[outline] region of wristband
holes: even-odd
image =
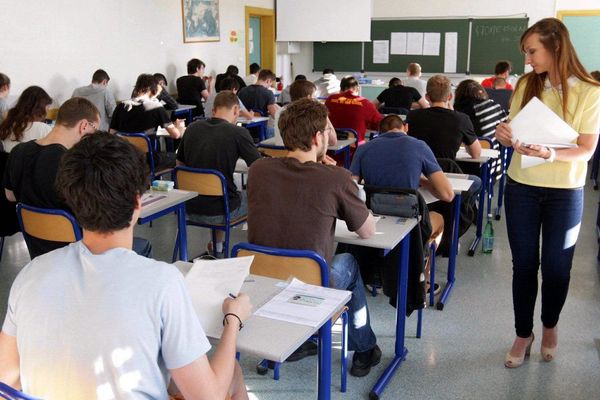
[[[550,156],[546,159],[544,159],[546,163],[550,163],[554,162],[554,161],[556,157],[556,153],[555,149],[548,147],[549,153],[550,151]]]
[[[239,322],[239,330],[241,331],[242,327],[243,329],[243,324],[240,318],[236,314],[232,313],[228,313],[224,315],[223,322],[223,326],[225,326],[225,323],[229,324],[227,320],[227,317],[230,316],[234,316]]]

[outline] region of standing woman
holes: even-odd
[[[51,129],[49,125],[43,122],[46,116],[49,107],[52,102],[52,98],[40,87],[36,86],[31,86],[24,90],[20,96],[15,106],[9,110],[5,118],[0,125],[0,139],[4,147],[4,151],[9,152],[17,145],[22,142],[40,139],[46,136]]]
[[[509,368],[519,367],[529,352],[533,339],[533,317],[538,288],[538,268],[541,260],[542,279],[541,292],[543,334],[541,342],[541,354],[544,361],[553,361],[558,345],[557,323],[567,295],[573,256],[582,216],[583,202],[583,187],[585,183],[587,162],[593,154],[597,143],[600,121],[600,84],[592,78],[579,61],[566,28],[559,19],[547,18],[539,21],[525,31],[521,38],[520,46],[525,55],[525,62],[534,69],[519,80],[512,100],[509,119],[513,119],[532,97],[537,97],[575,130],[579,135],[574,148],[556,150],[537,145],[525,147],[517,139],[514,143],[510,126],[502,122],[496,129],[496,139],[505,146],[512,146],[515,151],[509,168],[505,196],[507,229],[513,260],[513,297],[516,337],[505,359],[505,366]],[[522,155],[544,158],[544,164],[528,168],[521,168]],[[542,243],[540,252],[540,231]]]

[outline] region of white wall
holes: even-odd
[[[118,99],[128,98],[138,74],[145,73],[163,72],[171,83],[170,91],[174,90],[174,78],[186,74],[186,62],[191,58],[199,58],[207,63],[207,73],[213,75],[224,71],[229,64],[237,64],[242,74],[245,69],[244,29],[246,5],[273,9],[275,0],[220,0],[220,42],[183,44],[181,0],[114,0],[90,1],[72,0],[47,0],[25,7],[21,1],[4,1],[0,15],[0,24],[2,28],[2,55],[0,59],[0,72],[6,73],[12,81],[11,95],[18,95],[27,86],[38,85],[48,91],[58,104],[69,98],[75,87],[89,84],[93,72],[98,68],[104,68],[111,77],[110,85]],[[237,43],[230,43],[229,34],[233,29],[240,35]]]
[[[563,10],[600,10],[600,2],[597,0],[556,0],[556,11]]]

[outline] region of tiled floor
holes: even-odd
[[[416,316],[408,319],[406,344],[409,351],[408,357],[384,393],[385,399],[600,399],[600,291],[595,224],[599,193],[587,188],[584,218],[573,267],[570,291],[559,325],[560,348],[556,361],[551,363],[542,363],[537,339],[531,357],[519,370],[508,370],[503,365],[503,358],[513,339],[513,327],[511,292],[511,260],[504,221],[495,222],[496,238],[494,252],[488,255],[479,252],[473,257],[466,256],[466,249],[474,234],[472,228],[462,239],[462,250],[458,259],[457,280],[454,292],[444,311],[425,309],[424,332],[422,339],[415,339]],[[255,373],[256,358],[242,356],[242,363],[251,399],[269,400],[306,399],[314,398],[316,382],[316,359],[311,357],[298,362],[283,365],[280,382],[272,381],[272,375],[260,376]],[[348,393],[339,393],[338,351],[334,351],[334,371],[332,393],[333,399],[367,399],[369,390],[391,357],[394,340],[394,312],[383,295],[368,298],[373,326],[384,354],[382,362],[365,378],[349,377]],[[8,239],[0,263],[0,309],[4,312],[11,282],[29,258],[20,234]],[[175,216],[168,216],[153,222],[153,227],[139,226],[135,233],[152,240],[156,259],[170,260],[175,232]],[[208,239],[208,233],[198,228],[189,228],[189,246],[191,255],[200,253]],[[447,263],[446,259],[438,259],[438,279],[443,280]],[[245,231],[235,231],[234,242],[245,240]],[[540,337],[539,309],[536,314],[535,334]]]

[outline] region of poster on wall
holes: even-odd
[[[182,18],[184,42],[187,43],[211,41],[220,41],[219,11],[219,0],[182,0]]]

